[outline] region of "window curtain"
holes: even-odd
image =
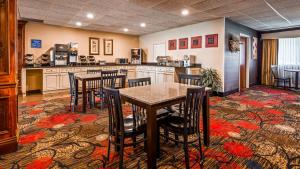
[[[300,38],[281,38],[280,40],[279,38],[278,56],[278,65],[300,65]]]
[[[277,65],[278,57],[278,39],[265,39],[263,40],[262,55],[262,64],[261,79],[261,83],[265,85],[272,85],[273,81],[272,73],[271,72],[271,65]]]

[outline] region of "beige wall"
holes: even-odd
[[[201,64],[205,68],[213,68],[217,70],[221,76],[223,82],[224,72],[224,48],[225,22],[224,18],[208,21],[186,26],[176,28],[154,33],[140,36],[140,48],[142,48],[147,55],[147,62],[156,62],[156,59],[154,55],[153,49],[155,44],[165,44],[165,52],[167,56],[171,56],[175,60],[177,59],[182,60],[184,55],[196,55],[196,62]],[[218,34],[218,47],[212,48],[205,48],[205,35],[209,34]],[[202,48],[196,49],[191,49],[191,36],[202,36]],[[188,49],[180,50],[178,48],[178,38],[189,38],[188,45]],[[168,50],[168,41],[173,39],[177,39],[177,50]]]
[[[79,55],[89,55],[89,37],[95,37],[100,38],[100,55],[94,57],[98,60],[105,60],[108,62],[114,62],[116,57],[117,58],[123,57],[130,58],[130,49],[139,47],[139,40],[138,36],[133,36],[129,35],[112,33],[95,31],[91,31],[79,29],[62,27],[49,25],[40,23],[30,22],[26,24],[25,31],[25,53],[34,54],[35,58],[38,57],[56,44],[65,44],[71,42],[77,42],[79,45]],[[103,43],[103,38],[113,39],[114,47],[113,56],[104,56]],[[42,48],[39,49],[35,48],[31,48],[31,39],[38,39],[42,40]]]

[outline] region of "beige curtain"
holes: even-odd
[[[261,79],[261,83],[265,85],[272,85],[273,83],[273,79],[271,71],[271,65],[277,65],[278,57],[278,39],[265,39],[263,40],[262,55],[262,64]]]

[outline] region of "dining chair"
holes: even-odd
[[[89,69],[87,70],[87,74],[94,74],[101,73],[102,70],[101,69],[97,69],[93,70]]]
[[[69,80],[70,87],[69,91],[70,95],[70,108],[73,113],[75,110],[75,104],[77,103],[78,99],[79,92],[76,89],[76,85],[75,74],[72,72],[68,72]]]
[[[200,113],[202,110],[202,104],[205,93],[205,87],[197,88],[188,88],[185,103],[183,116],[171,115],[166,118],[162,123],[159,123],[160,127],[169,132],[179,136],[183,137],[183,140],[176,138],[175,139],[167,135],[168,139],[177,143],[183,144],[184,148],[186,169],[190,168],[189,161],[189,154],[188,145],[192,143],[198,142],[198,150],[201,156],[200,159],[200,165],[203,165],[204,159],[204,155],[202,149],[201,140],[200,127]],[[193,135],[196,135],[196,137],[188,137]],[[166,135],[161,135],[165,137]]]
[[[180,83],[192,85],[195,85],[200,86],[202,82],[201,80],[202,80],[201,76],[200,75],[186,74],[181,73],[178,75],[179,83]]]
[[[107,164],[109,161],[111,144],[115,144],[113,145],[117,148],[120,159],[119,157],[119,168],[122,169],[123,165],[124,147],[134,146],[135,145],[144,142],[145,146],[146,145],[146,141],[144,138],[146,134],[146,125],[143,121],[135,122],[134,119],[128,119],[123,117],[122,104],[120,96],[119,91],[118,89],[104,88],[103,90],[106,96],[106,101],[108,106],[109,122],[109,135],[107,157],[106,156]],[[142,137],[137,141],[139,142],[133,142],[131,143],[125,142],[125,139],[135,137],[144,134],[144,137]],[[105,161],[104,166],[105,168],[106,163]]]
[[[279,87],[281,81],[282,83],[283,81],[283,86],[285,90],[286,88],[286,83],[290,84],[289,85],[289,88],[291,88],[291,78],[287,77],[280,77],[279,74],[278,66],[276,65],[271,65],[271,69],[274,80],[273,85],[275,87]]]
[[[119,73],[122,74],[126,75],[126,78],[128,74],[128,70],[126,69],[121,69],[120,68]]]
[[[90,93],[91,91],[91,93],[89,96],[90,101],[91,99],[90,106],[93,107],[95,106],[95,96],[96,96],[99,89],[100,87],[101,89],[101,80],[95,80],[91,81],[88,81],[87,85],[89,86],[87,88]],[[87,72],[87,74],[99,74],[99,78],[101,75],[102,70],[100,69],[92,70],[94,69],[88,69]]]
[[[118,89],[123,88],[123,83],[122,85],[121,79],[117,79],[116,82],[115,88]],[[126,80],[128,75],[128,70],[126,69],[119,69],[119,73],[126,76]],[[126,87],[126,84],[125,85]]]

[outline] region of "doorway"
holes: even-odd
[[[240,83],[239,82],[240,86],[239,87],[240,91],[245,90],[243,89],[247,88],[247,54],[248,50],[247,48],[248,44],[247,39],[246,37],[240,37],[240,71],[239,75]]]

